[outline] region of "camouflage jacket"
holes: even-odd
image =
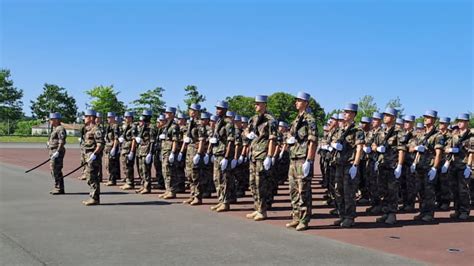
[[[470,129],[465,131],[464,133],[460,133],[452,136],[447,142],[446,148],[459,148],[459,152],[457,153],[448,154],[448,158],[452,163],[452,165],[458,168],[463,168],[468,162],[468,158],[469,154],[474,153],[474,129]]]
[[[376,151],[377,155],[377,160],[381,166],[395,169],[398,163],[398,152],[401,150],[406,152],[406,146],[401,141],[404,135],[402,131],[393,126],[393,127],[382,130],[375,136],[374,142],[377,147],[381,146],[385,146],[385,152],[383,153]]]
[[[127,124],[129,123],[125,123],[122,125],[122,129],[121,131],[122,135],[120,136],[125,140],[121,144],[121,153],[123,154],[127,154],[130,152],[133,138],[138,135],[137,128],[137,126],[133,123]]]
[[[95,125],[89,125],[85,127],[84,140],[84,148],[86,152],[90,152],[95,150],[96,149],[98,145],[102,145],[104,144],[104,140],[102,132],[98,126],[98,125],[93,124]]]
[[[216,156],[225,156],[226,147],[229,142],[235,142],[235,131],[233,123],[230,119],[226,118],[220,118],[216,124],[215,128],[211,137],[217,139],[217,143],[213,144],[212,152]],[[233,145],[231,145],[231,149],[229,155],[232,156],[234,155],[233,149]]]
[[[59,145],[61,144],[65,144],[66,142],[66,136],[67,136],[65,128],[61,125],[59,125],[57,126],[52,128],[51,134],[50,134],[48,142],[48,147],[50,150],[54,150],[58,149]],[[63,145],[63,149],[64,149],[64,145]]]
[[[365,144],[365,135],[364,131],[357,127],[353,124],[352,124],[345,127],[339,128],[338,131],[336,143],[342,144],[343,148],[341,151],[336,151],[335,155],[336,163],[342,165],[353,164],[355,159],[357,145]]]
[[[112,147],[114,143],[118,138],[120,135],[120,126],[119,128],[118,124],[108,124],[105,128],[105,140],[106,146],[111,147]]]
[[[174,141],[179,141],[180,133],[180,128],[177,123],[173,120],[169,120],[162,130],[160,135],[159,137],[161,141],[161,148],[162,152],[168,152],[172,150],[172,145]]]
[[[303,159],[307,157],[308,150],[310,141],[317,142],[318,140],[318,132],[317,128],[316,121],[312,114],[305,112],[300,115],[298,115],[291,125],[288,138],[294,137],[297,141],[293,144],[290,144],[290,159]]]
[[[148,124],[144,124],[144,125],[138,127],[138,133],[139,131],[138,137],[142,138],[141,139],[141,143],[139,145],[138,143],[138,148],[137,155],[140,156],[145,156],[149,153],[153,153],[155,138],[156,140],[156,133],[155,129]]]
[[[268,148],[270,140],[275,140],[276,138],[277,122],[272,115],[266,113],[262,115],[255,115],[249,120],[249,124],[248,131],[253,132],[256,136],[250,143],[251,152],[252,152],[251,156],[252,160],[262,160],[266,157],[268,152]]]
[[[434,164],[434,160],[436,152],[436,149],[444,149],[445,144],[445,137],[441,134],[437,134],[438,132],[434,126],[433,129],[429,132],[424,133],[417,138],[416,144],[419,145],[425,146],[425,150],[423,153],[419,153],[418,168],[427,169],[431,168]]]

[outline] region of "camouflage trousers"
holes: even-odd
[[[63,162],[65,154],[65,149],[59,151],[59,155],[57,158],[50,160],[50,165],[51,175],[54,181],[54,187],[59,190],[64,191],[64,182],[62,170],[63,166]],[[51,155],[57,151],[57,149],[54,149],[50,150],[49,155],[51,158]]]
[[[416,179],[416,174],[411,172],[410,168],[411,164],[411,163],[407,164],[404,164],[403,168],[402,169],[402,174],[400,178],[401,186],[401,194],[403,201],[403,205],[406,206],[410,206],[414,207],[416,199],[418,188],[418,183]]]
[[[185,172],[186,160],[185,162],[185,157],[184,155],[182,161],[178,162],[175,158],[174,166],[176,171],[177,182],[177,192],[184,192],[185,190],[186,185],[188,182]]]
[[[162,169],[162,165],[161,154],[160,156],[161,151],[158,150],[154,155],[153,158],[153,164],[156,174],[156,178],[158,185],[158,187],[164,187],[164,179]]]
[[[370,179],[369,177],[368,164],[368,160],[361,160],[359,164],[359,168],[358,168],[360,180],[359,184],[359,188],[360,194],[361,192],[360,198],[365,199],[370,199],[369,191],[369,184],[368,180]]]
[[[352,180],[349,174],[349,170],[352,165],[336,165],[335,178],[336,205],[340,218],[345,219],[355,219],[356,215],[356,203],[355,199],[358,188],[359,183],[359,179],[358,172]]]
[[[235,183],[234,176],[231,172],[230,159],[227,167],[224,171],[221,170],[220,161],[225,158],[222,156],[216,156],[213,163],[213,167],[214,181],[218,197],[219,203],[229,204],[232,200],[233,192],[235,189]]]
[[[327,194],[329,199],[334,201],[335,202],[336,195],[335,188],[335,183],[336,167],[334,163],[329,163],[329,161],[326,168],[327,184]]]
[[[384,166],[379,166],[379,177],[380,185],[386,193],[383,198],[382,203],[384,213],[388,214],[393,213],[397,213],[398,209],[399,186],[400,188],[399,180],[395,178],[394,169],[390,167]]]
[[[99,182],[102,182],[103,180],[103,165],[102,161],[103,157],[102,156],[102,152],[99,156],[98,154],[96,160],[100,160],[100,165],[97,167],[99,167],[98,172],[98,176]]]
[[[167,192],[176,193],[177,193],[178,189],[179,181],[177,176],[176,165],[176,157],[175,155],[175,160],[173,164],[170,163],[168,159],[171,151],[167,150],[162,150],[162,171],[165,183],[165,188]]]
[[[216,191],[215,185],[213,179],[213,164],[209,161],[208,164],[204,164],[202,168],[201,176],[202,192],[203,193],[209,195]]]
[[[201,173],[201,169],[203,165],[203,160],[204,159],[200,158],[199,163],[195,166],[193,159],[197,154],[197,150],[195,144],[188,144],[186,152],[186,158],[185,173],[187,178],[190,185],[190,190],[192,198],[202,199],[202,186]]]
[[[449,174],[447,173],[441,173],[441,171],[438,172],[439,176],[438,181],[436,187],[437,194],[436,195],[436,201],[440,204],[447,204],[449,205],[453,199],[453,196],[451,191]],[[440,165],[444,165],[445,161],[442,161]]]
[[[127,155],[128,157],[128,152],[122,152],[120,156],[120,163],[122,167],[122,172],[124,173],[125,177],[125,182],[133,187],[134,187],[134,178],[135,180],[134,173],[134,160],[128,160]]]
[[[142,188],[151,191],[151,161],[149,165],[146,162],[146,156],[148,155],[141,155],[139,156],[138,157],[138,171],[140,174],[141,178],[141,182]]]
[[[97,201],[100,201],[100,187],[99,172],[101,168],[102,163],[100,159],[101,157],[96,155],[96,159],[90,162],[85,165],[85,174],[87,182],[90,188],[90,192],[89,194],[91,198]],[[93,152],[89,151],[84,154],[84,161],[87,161]]]
[[[381,193],[382,189],[379,185],[378,171],[375,170],[375,161],[371,159],[369,159],[367,164],[366,171],[366,181],[368,185],[369,196],[371,202],[371,206],[380,206],[381,202]]]
[[[418,190],[420,201],[420,214],[425,215],[430,215],[434,216],[436,195],[435,186],[437,177],[432,181],[429,180],[428,175],[430,168],[425,168],[417,167],[416,172],[416,177],[419,184]]]
[[[289,181],[289,187],[292,209],[292,219],[301,223],[307,224],[310,222],[312,213],[312,192],[311,183],[314,169],[312,167],[307,177],[304,177],[303,172],[302,166],[306,160],[304,159],[291,159],[290,162],[288,179]]]
[[[472,176],[467,178],[464,177],[464,172],[465,168],[452,167],[448,172],[451,182],[451,186],[454,196],[454,210],[460,214],[465,213],[469,215],[470,213],[470,182],[472,185]]]
[[[104,158],[105,166],[106,170],[109,175],[109,181],[115,184],[117,180],[120,179],[120,159],[118,154],[117,153],[113,156],[109,155],[112,147],[106,147],[104,150]]]
[[[235,182],[235,193],[237,198],[239,197],[243,197],[249,185],[249,163],[243,163],[239,165],[237,165],[237,166],[233,171]]]
[[[250,190],[252,194],[254,201],[254,209],[260,213],[266,213],[267,209],[268,200],[272,193],[271,188],[272,190],[271,176],[270,172],[265,170],[263,164],[263,160],[252,160],[250,163],[250,176],[249,180]]]

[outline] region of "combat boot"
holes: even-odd
[[[434,219],[433,215],[429,214],[425,215],[421,218],[422,221],[427,222],[433,222],[434,220]]]
[[[299,222],[298,220],[295,220],[291,221],[292,222],[286,224],[286,226],[285,224],[286,228],[296,228],[298,226]]]
[[[386,217],[385,223],[389,225],[393,225],[397,223],[396,215],[394,213],[390,213],[389,215],[388,213],[387,219]]]
[[[186,200],[181,203],[185,204],[190,204],[193,200],[193,198],[191,197]]]
[[[198,198],[194,198],[192,202],[190,202],[190,205],[193,206],[200,205],[202,204],[202,200]]]
[[[334,209],[330,210],[329,214],[334,215],[338,216],[337,215],[339,214],[337,209]]]
[[[403,211],[408,212],[413,212],[415,209],[413,205],[406,205],[403,207]]]
[[[90,198],[90,199],[82,201],[82,203],[86,206],[98,205],[101,203],[99,202],[101,201],[97,200]]]
[[[376,222],[379,223],[384,223],[388,217],[388,214],[383,214],[382,216],[376,219]]]
[[[219,203],[215,205],[210,208],[212,211],[216,211],[221,205],[223,203]]]
[[[230,210],[230,205],[227,203],[223,203],[214,211],[219,212],[225,212]]]
[[[150,194],[151,192],[151,190],[149,189],[142,189],[140,192],[140,194]]]
[[[124,185],[120,187],[120,189],[125,190],[130,190],[134,189],[134,186],[130,184],[124,184]]]
[[[55,188],[49,192],[51,193],[49,194],[56,195],[65,194],[64,190],[58,189],[59,188]]]
[[[254,218],[254,221],[262,221],[266,219],[267,217],[266,213],[265,212],[263,213],[257,212],[257,213]]]
[[[458,219],[463,220],[468,220],[469,218],[469,214],[465,213],[461,213],[458,217]]]
[[[339,225],[344,228],[348,228],[352,227],[355,223],[353,219],[347,218],[348,219],[344,219],[344,221]]]
[[[450,218],[455,219],[457,219],[459,217],[460,213],[457,211],[454,212],[450,214]]]
[[[308,224],[306,223],[299,223],[296,227],[296,231],[303,231],[308,229]]]
[[[163,199],[172,199],[176,198],[176,194],[172,192],[167,193],[169,194],[163,196]]]
[[[254,218],[258,213],[258,211],[255,211],[246,215],[246,218],[250,219],[254,219]]]
[[[416,221],[422,220],[421,219],[425,216],[423,215],[425,214],[421,213],[417,215],[415,215],[413,219]]]
[[[137,193],[137,194],[142,192],[144,189],[142,186],[141,188],[140,188],[136,190],[135,189],[135,193]]]
[[[338,226],[342,225],[340,224],[345,220],[342,218],[340,218],[336,220],[333,222],[333,225]]]
[[[161,194],[157,197],[162,198],[165,196],[170,192],[166,191],[165,192]]]
[[[112,181],[108,181],[105,185],[108,186],[116,186],[116,182]]]
[[[376,215],[376,214],[380,214],[382,210],[382,207],[379,205],[375,206],[373,206],[366,209],[366,213],[367,211],[368,213]]]
[[[444,203],[440,205],[439,208],[441,211],[448,211],[449,209],[449,205],[448,203]]]

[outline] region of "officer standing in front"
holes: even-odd
[[[60,122],[61,114],[56,112],[57,113],[50,113],[49,118],[50,118],[49,122],[51,126],[51,133],[48,141],[49,155],[51,159],[50,164],[51,174],[54,180],[54,187],[49,193],[53,195],[63,194],[65,193],[64,186],[64,182],[62,170],[65,153],[66,135],[67,137],[66,131]]]

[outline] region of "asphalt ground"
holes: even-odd
[[[427,224],[412,221],[413,214],[399,214],[399,225],[389,227],[375,223],[375,217],[364,215],[365,206],[358,207],[357,227],[349,229],[341,229],[331,225],[335,218],[328,214],[330,209],[322,203],[322,189],[318,186],[318,174],[314,183],[313,219],[307,232],[297,232],[284,228],[284,224],[290,220],[290,209],[287,185],[281,185],[273,211],[269,211],[269,220],[262,222],[256,222],[245,219],[245,214],[251,212],[253,204],[249,193],[236,204],[231,206],[231,212],[220,214],[213,213],[209,209],[217,200],[206,198],[202,206],[192,207],[179,204],[188,194],[179,194],[178,199],[167,201],[161,200],[157,196],[161,191],[155,190],[153,194],[144,196],[121,191],[116,187],[102,187],[101,206],[85,207],[79,203],[89,195],[86,182],[73,178],[66,178],[66,195],[54,197],[48,194],[52,182],[47,165],[29,174],[24,174],[24,170],[42,161],[47,155],[44,145],[26,144],[0,144],[0,240],[0,261],[2,265],[61,264],[132,264],[147,265],[152,263],[193,265],[212,264],[326,264],[404,264],[426,263],[445,265],[470,265],[474,258],[474,220],[458,222],[449,219],[449,212],[436,212],[437,223]],[[64,173],[79,165],[79,151],[70,147],[66,154]],[[460,252],[451,252],[450,248]]]

